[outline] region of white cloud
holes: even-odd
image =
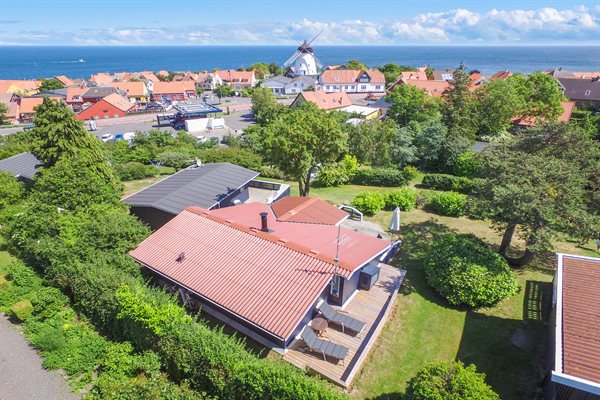
[[[600,35],[600,5],[591,10],[583,6],[577,6],[571,9],[560,10],[548,7],[532,10],[517,9],[503,10],[492,9],[481,13],[462,8],[444,12],[426,13],[403,19],[387,19],[379,21],[370,21],[359,19],[331,22],[309,20],[248,23],[147,28],[135,27],[114,27],[103,29],[86,29],[75,32],[57,32],[19,31],[3,34],[3,41],[27,44],[62,43],[93,44],[237,44],[293,44],[293,39],[300,41],[311,38],[321,32],[316,44],[379,44],[496,43],[597,42]]]

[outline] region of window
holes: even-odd
[[[340,287],[340,282],[341,280],[339,275],[334,275],[332,278],[331,282],[330,293],[332,296],[339,297]]]
[[[366,90],[366,85],[361,85],[361,90]]]
[[[326,90],[330,90],[330,86],[326,86]]]
[[[294,83],[294,87],[297,87],[297,83]]]
[[[296,104],[296,107],[301,107],[302,103],[303,102],[298,101]]]
[[[585,92],[585,96],[589,96],[591,94],[591,90],[586,90]]]
[[[378,90],[381,89],[381,85],[376,85],[376,89]]]
[[[114,115],[114,118],[118,118],[119,116],[118,112],[117,114],[116,112]]]

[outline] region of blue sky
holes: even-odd
[[[466,0],[461,1],[427,0],[365,0],[244,1],[164,0],[159,1],[73,0],[3,0],[0,4],[0,45],[136,45],[173,44],[180,45],[277,44],[288,45],[323,30],[318,40],[318,45],[367,44],[505,44],[600,44],[600,1],[572,1],[506,0],[502,1]]]

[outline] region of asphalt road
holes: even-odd
[[[5,400],[75,400],[81,397],[70,391],[68,384],[58,371],[49,371],[42,368],[40,355],[28,345],[18,326],[9,322],[6,316],[0,313],[0,399]]]

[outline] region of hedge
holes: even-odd
[[[477,181],[468,178],[445,174],[428,174],[423,177],[422,186],[429,189],[448,191],[453,191],[468,194],[472,191]]]
[[[418,198],[416,191],[408,187],[404,187],[389,193],[385,196],[385,208],[389,210],[394,210],[397,206],[402,211],[411,211],[416,207]]]
[[[429,247],[424,264],[424,270],[428,284],[453,305],[465,305],[471,307],[490,306],[495,304],[499,301],[516,293],[517,289],[516,277],[503,257],[491,250],[484,242],[472,235],[464,235],[448,234],[435,239]]]
[[[131,162],[124,164],[118,164],[114,166],[116,173],[122,181],[127,181],[143,179],[149,177],[156,175],[158,173],[158,169],[155,167],[150,165],[146,165],[138,162]]]
[[[467,210],[468,196],[455,192],[440,192],[435,194],[429,199],[428,206],[435,212],[441,215],[458,217],[459,216],[465,215]]]
[[[14,304],[10,309],[12,315],[21,321],[25,321],[32,316],[33,307],[30,301],[26,300],[22,300]]]
[[[60,213],[51,207],[36,206],[23,209],[6,224],[4,232],[10,250],[43,270],[49,282],[61,288],[97,327],[114,339],[130,341],[138,351],[151,350],[159,355],[169,376],[177,382],[187,381],[192,389],[222,398],[269,399],[343,399],[343,395],[330,389],[317,379],[309,377],[293,366],[280,362],[258,358],[249,352],[240,340],[217,329],[212,329],[190,316],[172,297],[161,290],[147,286],[134,262],[125,254],[127,250],[136,246],[143,239],[138,235],[147,231],[141,226],[128,228],[128,235],[115,241],[114,237],[129,222],[109,221],[106,210],[99,210],[97,215]],[[119,210],[127,221],[133,219]]]
[[[376,213],[384,208],[386,204],[386,198],[383,194],[376,192],[361,192],[356,196],[352,202],[352,206],[353,206],[363,213],[367,215],[372,215]]]
[[[408,181],[404,172],[400,170],[392,168],[367,168],[363,169],[359,169],[351,180],[351,183],[359,185],[388,187],[401,186],[405,186]]]
[[[239,166],[257,171],[260,171],[262,166],[262,161],[261,157],[250,151],[245,149],[224,147],[220,147],[218,148],[214,148],[201,150],[197,153],[199,158],[202,163],[207,163],[228,162]]]

